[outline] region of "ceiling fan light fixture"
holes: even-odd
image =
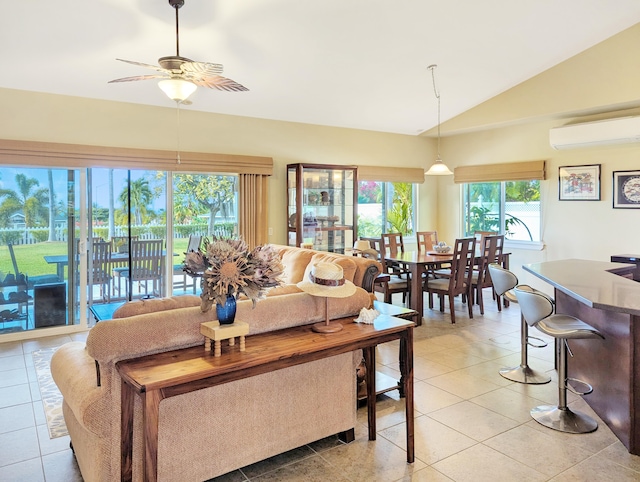
[[[181,103],[187,100],[189,96],[196,91],[197,87],[194,83],[182,79],[176,78],[172,79],[162,80],[158,82],[158,85],[163,92],[172,100]]]

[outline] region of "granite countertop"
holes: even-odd
[[[524,270],[549,283],[557,289],[588,306],[599,309],[631,314],[640,316],[640,283],[614,273],[617,271],[624,272],[634,269],[634,265],[578,259],[568,259],[523,265]]]

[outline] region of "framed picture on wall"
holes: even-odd
[[[637,171],[613,171],[613,208],[632,209],[640,209],[640,171],[636,170]]]
[[[559,201],[599,201],[601,197],[600,178],[601,164],[595,164],[593,165],[567,166],[559,166]]]

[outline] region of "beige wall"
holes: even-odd
[[[512,267],[524,282],[536,283],[519,268],[524,263],[572,257],[605,260],[615,253],[640,253],[640,210],[612,209],[612,170],[640,169],[640,144],[614,147],[555,151],[549,147],[548,132],[551,127],[593,119],[585,116],[614,117],[625,113],[610,111],[640,107],[640,64],[637,53],[640,37],[639,24],[443,124],[442,156],[449,168],[464,165],[546,159],[548,180],[542,182],[544,250],[513,250]],[[417,167],[427,168],[435,157],[435,139],[201,113],[185,107],[181,112],[181,149],[186,151],[273,156],[275,173],[270,182],[269,223],[274,233],[270,240],[276,243],[286,243],[285,188],[285,165],[297,162]],[[0,138],[125,147],[175,150],[177,145],[175,109],[101,101],[0,89]],[[450,242],[461,234],[460,187],[449,177],[428,178],[419,188],[418,230],[438,229],[440,238]],[[602,202],[558,202],[557,174],[559,165],[602,164]]]
[[[443,150],[447,160],[456,160],[451,166],[545,159],[547,180],[541,181],[543,250],[513,250],[511,266],[522,282],[532,284],[541,289],[545,288],[520,269],[521,264],[568,258],[579,258],[608,261],[612,254],[634,253],[640,255],[640,210],[612,209],[612,171],[640,169],[640,146],[636,144],[621,146],[556,151],[549,147],[548,130],[559,123],[548,121],[457,136],[448,139]],[[601,201],[558,201],[558,166],[601,164]],[[439,209],[440,218],[439,233],[444,239],[453,239],[462,232],[460,214],[460,185],[454,184],[451,178],[440,180]]]
[[[543,251],[513,250],[511,266],[522,282],[529,283],[541,289],[550,289],[520,268],[522,264],[567,258],[609,260],[612,254],[640,253],[640,210],[612,209],[612,172],[619,170],[640,170],[640,144],[555,151],[549,145],[549,128],[597,119],[640,114],[640,62],[637,57],[637,47],[640,43],[640,24],[627,30],[445,123],[442,130],[449,135],[442,140],[442,156],[451,169],[457,166],[546,159],[547,180],[541,182]],[[558,166],[601,164],[601,202],[558,201]],[[439,218],[438,229],[444,239],[453,239],[461,233],[460,204],[460,187],[449,178],[439,180]]]
[[[270,241],[276,243],[286,243],[286,183],[285,170],[288,163],[323,163],[345,165],[362,165],[412,167],[424,168],[427,162],[435,158],[434,140],[428,138],[255,119],[224,115],[209,114],[182,107],[180,117],[181,126],[180,145],[182,151],[268,156],[274,158],[274,174],[270,180],[269,225],[274,229]],[[165,108],[0,89],[0,139],[26,140],[106,146],[175,150],[178,142],[176,133],[177,117],[175,108]],[[429,179],[419,187],[418,227],[427,230],[437,226],[437,180]]]

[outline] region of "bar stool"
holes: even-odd
[[[529,336],[528,331],[528,325],[521,314],[521,361],[519,366],[515,367],[501,369],[499,373],[505,378],[512,381],[525,384],[543,384],[551,382],[551,377],[543,373],[531,369],[528,365],[528,345],[537,348],[543,348],[548,345],[545,341],[537,337]],[[510,271],[505,269],[500,265],[496,263],[489,264],[489,270],[494,289],[498,297],[503,296],[511,303],[519,303],[512,289],[518,285],[518,278]],[[539,344],[530,343],[530,340],[537,340]],[[520,285],[521,289],[525,285]]]
[[[544,333],[555,338],[561,345],[558,356],[558,383],[559,401],[557,406],[547,405],[537,407],[531,410],[531,416],[539,423],[555,430],[570,433],[588,433],[596,430],[598,426],[597,422],[586,414],[572,411],[568,408],[566,393],[567,389],[578,395],[586,395],[593,391],[593,387],[586,382],[567,377],[567,353],[573,356],[568,345],[567,339],[605,339],[597,330],[581,320],[572,316],[563,314],[554,314],[554,303],[547,295],[542,292],[526,286],[516,286],[514,290],[524,318],[529,326],[534,326]],[[579,392],[567,384],[569,380],[583,385],[588,389],[583,392]]]

